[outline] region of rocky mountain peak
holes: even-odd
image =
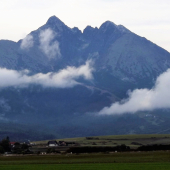
[[[47,20],[46,25],[55,30],[57,30],[62,31],[64,27],[67,27],[59,18],[55,16],[52,16]]]
[[[52,25],[62,25],[60,24],[64,25],[64,24],[59,18],[55,16],[51,16],[47,21],[47,23],[45,24]]]
[[[114,31],[117,31],[122,34],[127,33],[131,33],[131,31],[127,29],[127,28],[122,25],[117,25],[110,21],[108,21],[104,22],[100,27],[99,30],[101,30],[103,32],[108,32],[109,30],[109,35],[112,31],[116,30]]]
[[[96,27],[94,28],[90,26],[87,26],[83,31],[84,36],[87,37],[92,37],[98,32],[98,28]]]
[[[75,33],[77,33],[81,34],[81,29],[80,31],[78,27],[74,27],[73,29],[72,27],[72,31]]]
[[[101,30],[105,30],[109,28],[113,29],[118,27],[117,26],[117,25],[110,21],[107,21],[105,22],[101,25],[99,29]]]

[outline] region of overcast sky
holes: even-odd
[[[17,41],[22,38],[24,38],[27,34],[41,26],[46,23],[46,22],[50,16],[55,15],[63,21],[67,26],[71,27],[75,26],[82,30],[88,25],[100,27],[99,26],[108,19],[118,25],[120,24],[125,26],[133,32],[148,39],[167,50],[170,51],[170,1],[168,0],[101,0],[0,0],[0,39],[7,39]]]

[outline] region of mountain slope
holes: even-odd
[[[56,72],[60,73],[69,66],[72,68],[77,68],[86,63],[86,61],[91,61],[93,69],[93,79],[87,80],[83,77],[78,77],[74,80],[77,84],[73,87],[44,87],[43,85],[31,83],[23,86],[9,86],[0,89],[0,120],[14,122],[14,127],[18,124],[24,124],[26,129],[36,125],[40,128],[46,129],[49,134],[59,137],[65,137],[114,134],[143,133],[154,133],[167,129],[169,117],[167,117],[167,111],[160,111],[162,118],[150,120],[146,118],[147,112],[140,114],[121,116],[96,116],[95,112],[97,112],[106,106],[110,106],[113,102],[121,100],[127,96],[127,91],[137,88],[149,88],[154,85],[156,77],[165,71],[170,67],[170,53],[146,39],[135,34],[123,26],[114,24],[113,22],[107,21],[98,28],[87,26],[82,33],[77,27],[70,28],[54,15],[48,19],[47,23],[36,30],[31,32],[25,39],[15,42],[4,40],[0,40],[0,67],[15,70],[15,71],[30,70],[25,76],[21,71],[20,76],[26,77],[35,75],[36,74],[45,76],[49,75],[51,79]],[[158,112],[152,112],[153,118]],[[18,133],[23,133],[18,129]],[[161,122],[165,122],[166,126]],[[67,132],[71,129],[71,133]],[[37,134],[42,133],[37,131]]]

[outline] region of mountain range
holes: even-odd
[[[127,113],[123,114],[103,115],[96,114],[105,107],[109,107],[112,103],[119,102],[128,97],[128,91],[138,89],[152,88],[155,84],[157,77],[166,71],[170,66],[170,53],[143,37],[137,35],[121,25],[117,25],[109,21],[104,22],[99,28],[88,26],[82,31],[76,27],[70,28],[55,16],[51,16],[45,24],[22,39],[17,42],[6,40],[0,40],[0,77],[1,81],[0,86],[0,130],[0,138],[9,136],[14,140],[36,140],[57,138],[85,136],[143,133],[170,133],[169,122],[170,117],[168,109],[163,109],[148,111],[139,111],[133,114]]]

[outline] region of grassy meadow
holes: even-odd
[[[71,170],[73,169],[80,170],[91,170],[96,168],[99,170],[103,170],[105,169],[110,170],[115,169],[120,170],[147,169],[145,170],[150,169],[158,170],[165,169],[163,170],[170,169],[170,152],[165,151],[165,152],[161,151],[159,152],[135,152],[123,153],[101,154],[102,153],[94,154],[83,154],[75,155],[77,154],[51,155],[40,155],[18,156],[1,156],[0,159],[0,169],[5,170],[46,170],[50,169]]]
[[[142,145],[146,145],[161,144],[167,145],[165,144],[170,144],[170,134],[145,134],[141,135],[118,135],[104,136],[86,137],[73,138],[59,139],[54,139],[58,141],[73,142],[77,143],[80,146],[115,146],[123,144],[124,144],[131,147],[129,148],[136,148]],[[37,144],[46,145],[48,141],[48,140],[44,141],[39,141],[33,142]]]
[[[142,164],[114,164],[110,163],[112,164],[72,164],[68,165],[70,164],[52,165],[47,164],[41,165],[29,165],[31,164],[26,165],[22,165],[6,166],[0,166],[0,169],[5,170],[50,170],[57,170],[55,169],[64,170],[96,170],[94,169],[103,170],[137,170],[135,169],[142,170],[152,170],[150,169],[159,170],[168,170],[170,169],[170,165],[168,164],[162,164],[156,163],[146,164],[148,163]]]

